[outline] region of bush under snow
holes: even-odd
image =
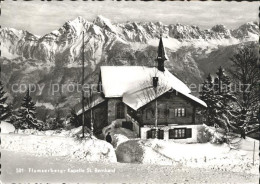
[[[224,130],[220,128],[216,129],[215,127],[208,126],[204,124],[201,126],[198,132],[198,142],[203,143],[210,142],[214,144],[221,144],[223,143],[225,138],[224,133],[225,135],[225,130]]]
[[[0,125],[1,129],[1,133],[11,133],[15,131],[15,127],[11,124],[3,121],[2,120]]]

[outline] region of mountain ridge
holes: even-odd
[[[100,15],[92,23],[80,16],[73,20],[67,22],[57,30],[55,30],[43,36],[38,37],[27,31],[21,30],[16,30],[12,28],[4,28],[0,29],[0,39],[3,40],[1,48],[2,52],[2,56],[6,56],[10,59],[10,55],[19,56],[23,56],[27,58],[42,60],[46,62],[54,62],[56,53],[66,54],[66,49],[69,49],[71,54],[67,55],[66,62],[63,64],[74,62],[72,57],[77,58],[80,53],[78,47],[82,38],[82,32],[86,32],[85,39],[85,44],[90,45],[99,42],[98,44],[107,47],[112,46],[114,42],[121,42],[125,44],[138,43],[148,45],[156,46],[156,41],[162,33],[166,43],[165,46],[172,50],[176,50],[182,46],[196,45],[198,47],[204,47],[224,45],[231,45],[243,42],[256,40],[257,35],[259,32],[257,24],[253,22],[242,24],[239,28],[232,30],[227,29],[224,25],[218,25],[214,26],[210,29],[201,30],[198,26],[190,26],[177,23],[177,24],[164,25],[161,23],[146,22],[142,23],[133,22],[112,24],[110,20]],[[14,44],[18,45],[18,48],[11,48]],[[44,54],[38,52],[42,50]],[[12,46],[9,42],[8,41],[12,42]]]

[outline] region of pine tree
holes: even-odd
[[[230,83],[231,85],[230,79],[226,74],[224,69],[220,66],[217,71],[216,74],[217,75],[214,81],[214,88],[215,98],[217,101],[215,122],[224,128],[228,131],[231,129],[237,129],[232,125],[234,125],[233,121],[236,117],[234,108],[234,103],[236,100],[236,98],[232,92],[231,94],[231,88]]]
[[[18,128],[23,129],[41,129],[41,124],[37,121],[36,116],[36,111],[35,113],[36,108],[34,102],[33,104],[32,98],[31,98],[29,89],[28,89],[22,103],[20,108],[18,111],[19,115],[18,116]]]
[[[5,93],[1,80],[0,82],[0,119],[1,121],[9,119],[11,116],[11,110],[10,106],[6,103],[7,99],[6,92]]]
[[[214,95],[213,82],[212,75],[211,77],[210,73],[204,82],[202,87],[202,91],[200,93],[200,97],[207,105],[208,106],[205,112],[207,117],[206,125],[207,124],[211,126],[214,125],[214,120],[216,111],[215,110],[216,104],[216,100]]]
[[[231,83],[229,78],[222,67],[219,67],[218,71],[216,73],[216,77],[213,79],[210,74],[209,74],[207,78],[204,82],[202,87],[202,91],[200,93],[200,97],[207,105],[208,106],[206,111],[207,119],[207,124],[213,126],[211,125],[216,125],[225,129],[229,132],[230,128],[234,129],[233,123],[229,120],[234,120],[236,117],[234,110],[233,102],[236,100],[235,96],[231,93],[231,89],[230,85]]]

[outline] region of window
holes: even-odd
[[[147,139],[152,138],[153,140],[156,136],[156,129],[152,129],[148,131],[147,132]],[[157,138],[160,139],[164,139],[164,130],[158,129],[157,132]]]
[[[185,108],[176,108],[175,111],[175,117],[184,117],[185,115]]]
[[[117,114],[117,119],[121,119],[125,118],[125,108],[123,107],[125,107],[123,102],[119,102],[119,104],[118,102],[116,106]]]
[[[176,128],[174,129],[170,129],[169,132],[169,139],[178,139],[191,138],[192,136],[192,129],[190,128]]]

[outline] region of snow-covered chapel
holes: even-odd
[[[161,36],[158,48],[157,67],[135,66],[100,66],[100,96],[96,98],[91,108],[85,108],[85,121],[90,127],[90,110],[92,108],[94,125],[94,132],[100,133],[103,128],[115,121],[118,121],[121,127],[134,131],[137,135],[143,139],[152,138],[167,139],[184,139],[190,141],[196,142],[197,136],[197,127],[202,125],[200,119],[196,114],[197,108],[206,108],[207,106],[204,102],[191,94],[191,90],[180,80],[172,74],[165,68],[164,63],[168,58],[163,45],[163,41]],[[78,111],[78,115],[82,116],[82,111]]]

